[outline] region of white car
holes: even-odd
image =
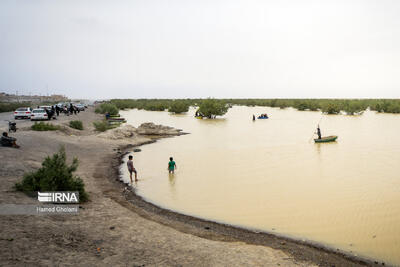
[[[52,107],[50,106],[39,106],[38,109],[44,109],[51,110]]]
[[[38,120],[48,120],[48,116],[45,110],[40,108],[38,109],[33,109],[31,117],[30,116],[31,121]]]
[[[21,118],[25,118],[29,119],[31,116],[31,108],[29,107],[20,107],[22,108],[18,108],[14,113],[14,118],[16,119]]]

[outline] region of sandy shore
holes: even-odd
[[[37,266],[59,265],[88,266],[272,266],[357,266],[374,265],[374,263],[345,255],[338,251],[332,251],[308,244],[268,234],[257,233],[237,228],[205,221],[161,209],[144,201],[118,181],[118,169],[122,155],[129,148],[150,142],[159,137],[151,137],[139,135],[129,139],[114,140],[98,137],[92,126],[92,122],[102,118],[91,110],[67,117],[62,115],[53,123],[65,126],[62,131],[48,132],[37,132],[29,130],[30,121],[17,121],[17,125],[20,129],[14,135],[22,147],[18,149],[0,147],[0,180],[0,204],[38,204],[38,201],[12,189],[15,182],[20,181],[24,173],[38,168],[45,156],[55,153],[60,145],[64,145],[70,161],[74,155],[79,158],[80,164],[77,173],[84,181],[91,200],[82,205],[78,216],[0,216],[0,265]],[[77,131],[66,126],[69,120],[82,119],[85,131]],[[0,121],[10,119],[11,113],[0,113]],[[5,129],[6,124],[0,123],[0,128]]]

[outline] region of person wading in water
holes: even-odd
[[[127,163],[128,170],[130,174],[130,178],[131,184],[133,184],[132,175],[133,172],[135,175],[135,182],[137,182],[138,181],[137,176],[137,172],[133,165],[133,160],[132,162],[133,156],[131,155],[130,154],[129,159]]]
[[[172,173],[173,174],[175,169],[177,169],[177,165],[176,164],[173,160],[173,157],[170,157],[170,160],[168,164],[168,169],[169,173]]]

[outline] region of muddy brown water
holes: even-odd
[[[362,116],[323,115],[319,112],[297,111],[289,108],[284,110],[272,108],[234,106],[223,118],[212,120],[193,118],[193,108],[186,115],[173,115],[166,112],[156,112],[133,110],[120,112],[134,126],[147,121],[179,128],[191,134],[173,138],[169,138],[141,147],[141,152],[133,153],[135,166],[139,173],[139,181],[135,185],[138,194],[148,201],[165,208],[189,215],[242,227],[281,234],[299,239],[313,241],[349,252],[356,255],[380,260],[400,266],[400,115],[383,114],[367,111]],[[319,121],[323,135],[339,135],[337,142],[321,144],[309,142],[316,125]],[[179,166],[174,175],[168,174],[167,165],[171,155]],[[268,113],[270,119],[252,121],[252,114]],[[124,164],[121,168],[123,180],[130,180]]]

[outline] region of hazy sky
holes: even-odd
[[[392,0],[317,0],[313,1],[285,0],[239,0],[166,0],[162,1],[146,0],[106,0],[0,0],[0,91],[38,94],[59,93],[72,97],[93,98],[158,98],[230,97],[234,98],[253,97],[268,98],[283,97],[287,98],[318,97],[377,97],[400,98],[400,1]]]

